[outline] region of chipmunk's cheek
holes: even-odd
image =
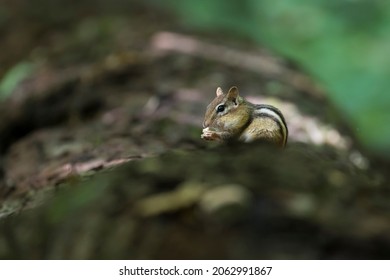
[[[218,130],[220,126],[218,120],[214,120],[214,121],[207,123],[207,124],[204,129],[213,130],[211,131]]]
[[[239,125],[239,119],[233,118],[229,118],[231,119],[227,119],[221,122],[220,126],[223,127],[224,130],[229,130],[238,126],[236,125]]]

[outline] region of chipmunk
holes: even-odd
[[[237,140],[245,142],[251,142],[256,140],[260,140],[273,143],[281,147],[285,147],[288,136],[288,129],[284,118],[280,110],[270,105],[257,105],[249,102],[239,95],[238,88],[233,85],[226,95],[219,86],[216,91],[216,97],[207,107],[203,124],[204,128],[202,132],[201,138],[205,140],[216,141],[220,141]]]

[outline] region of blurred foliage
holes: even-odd
[[[295,61],[306,71],[315,77],[329,93],[332,100],[348,119],[351,127],[362,143],[374,150],[390,152],[390,127],[387,123],[390,119],[390,95],[386,92],[390,85],[390,2],[378,0],[304,0],[290,1],[286,0],[274,1],[243,0],[237,1],[211,0],[190,0],[176,1],[170,0],[169,6],[189,25],[204,31],[223,31],[249,38],[269,47]]]
[[[26,62],[20,62],[13,67],[9,70],[8,71],[0,81],[0,100],[5,99],[12,93],[18,84],[32,73],[34,67],[32,63]]]

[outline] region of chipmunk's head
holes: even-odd
[[[216,91],[216,96],[214,100],[209,104],[206,111],[204,120],[203,125],[204,128],[211,126],[230,113],[235,111],[245,100],[239,95],[238,89],[235,85],[229,89],[228,93],[223,93],[222,89],[219,86]]]

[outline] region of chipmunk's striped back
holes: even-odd
[[[282,135],[283,143],[283,147],[286,145],[288,137],[288,130],[286,122],[283,115],[280,110],[275,107],[271,105],[261,104],[257,104],[259,105],[255,105],[254,116],[255,117],[264,117],[271,118],[278,126]]]

